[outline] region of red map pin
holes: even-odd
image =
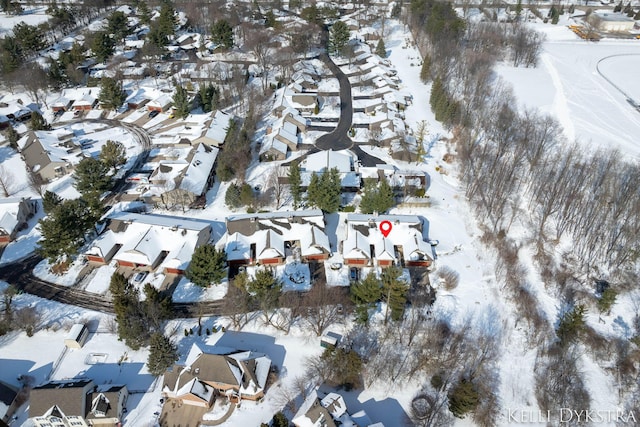
[[[381,232],[385,238],[388,236],[392,229],[392,224],[389,220],[385,220],[381,222],[380,221],[379,228]]]

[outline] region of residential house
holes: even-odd
[[[329,150],[325,150],[308,155],[300,164],[302,187],[306,188],[310,182],[313,174],[322,174],[334,168],[338,170],[341,181],[342,190],[355,192],[359,190],[361,186],[361,178],[360,174],[357,170],[357,156],[349,150],[343,150],[337,151]]]
[[[373,266],[386,267],[394,265],[410,267],[432,267],[434,256],[432,246],[423,235],[424,223],[422,218],[414,215],[378,215],[348,214],[347,219],[347,230],[346,237],[341,243],[341,249],[345,264],[351,266]],[[392,223],[392,231],[385,237],[380,230],[379,226],[382,221],[388,221]]]
[[[5,245],[14,239],[17,232],[27,226],[27,223],[38,210],[38,206],[37,202],[28,198],[6,198],[0,200],[0,245]]]
[[[304,211],[263,213],[235,215],[226,218],[226,237],[220,240],[227,255],[227,262],[231,265],[261,264],[266,265],[283,264],[289,256],[294,259],[305,261],[323,261],[331,255],[330,243],[325,231],[324,217],[321,210],[308,210]]]
[[[201,137],[194,140],[193,143],[203,143],[217,147],[223,145],[226,139],[229,128],[233,119],[233,116],[219,110],[215,112],[208,128]]]
[[[62,130],[56,130],[54,131],[30,131],[18,141],[18,146],[24,161],[31,172],[36,173],[44,180],[49,181],[63,176],[73,171],[75,165],[85,158],[80,148],[71,141],[71,135]]]
[[[168,161],[161,161],[159,165],[150,176],[149,181],[160,186],[160,200],[167,206],[181,206],[185,208],[193,204],[198,199],[203,197],[214,181],[214,167],[219,149],[201,143],[191,149],[185,159],[178,159],[172,162]]]
[[[364,410],[351,414],[349,413],[343,397],[338,393],[329,393],[321,397],[317,390],[313,390],[308,396],[292,419],[292,423],[297,427],[336,427],[341,426],[364,427],[385,427],[382,423],[373,424]]]
[[[105,231],[96,239],[85,254],[89,261],[102,264],[115,260],[119,266],[138,268],[149,271],[159,268],[165,273],[182,274],[190,263],[194,250],[199,246],[208,242],[211,236],[211,227],[208,223],[200,221],[159,215],[143,214],[121,212],[108,217],[109,225]]]
[[[295,124],[285,121],[282,127],[278,129],[278,130],[274,138],[275,139],[287,145],[291,151],[296,151],[298,147],[298,138],[297,133],[298,129]]]
[[[30,395],[29,415],[33,425],[40,427],[63,426],[94,426],[115,427],[120,426],[124,414],[129,393],[125,385],[118,385],[106,384],[98,387],[90,378],[66,381],[52,381],[32,389]]]
[[[21,99],[6,101],[0,102],[0,123],[8,123],[12,120],[20,122],[21,121],[28,120],[31,116],[32,110],[23,105]]]
[[[98,94],[96,93],[88,92],[78,99],[75,100],[72,105],[72,109],[78,111],[83,111],[90,110],[94,108],[98,105]]]
[[[203,352],[195,343],[188,356],[184,365],[175,365],[165,373],[162,394],[167,398],[177,400],[183,404],[210,408],[217,394],[222,395],[237,403],[243,400],[257,401],[263,397],[267,386],[267,381],[271,366],[271,361],[266,355],[249,351],[222,349],[220,354]]]
[[[162,93],[159,97],[152,100],[146,104],[148,111],[154,111],[163,112],[169,109],[173,102],[172,97],[167,94]]]

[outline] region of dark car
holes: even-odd
[[[358,268],[354,267],[353,266],[350,270],[350,280],[353,281],[358,281],[360,277],[360,273]]]
[[[156,117],[159,113],[159,111],[155,110],[153,111],[151,111],[148,115],[149,118],[152,118]]]

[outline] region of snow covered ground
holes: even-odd
[[[640,83],[633,77],[640,64],[640,43],[636,40],[622,40],[604,39],[597,43],[587,42],[580,39],[565,26],[570,23],[565,17],[557,26],[538,24],[534,27],[547,35],[539,66],[535,68],[515,68],[508,64],[497,66],[497,73],[512,86],[516,96],[523,107],[535,109],[552,114],[564,128],[568,141],[578,140],[589,152],[601,148],[617,149],[631,158],[640,159],[640,144],[637,137],[640,132],[640,112],[626,101],[627,96],[636,102],[640,102]]]

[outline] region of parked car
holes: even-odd
[[[155,110],[151,111],[148,115],[148,116],[150,119],[156,117],[159,113],[159,111]]]
[[[358,268],[354,267],[353,266],[350,270],[350,280],[353,281],[358,281],[360,277],[360,273]]]

